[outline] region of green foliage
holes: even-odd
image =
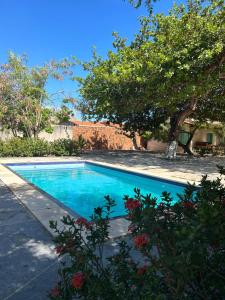
[[[50,143],[51,150],[51,154],[58,156],[68,156],[77,155],[82,152],[85,148],[86,146],[86,142],[82,136],[83,135],[79,135],[77,139],[60,139],[53,141],[55,142]]]
[[[153,12],[153,3],[157,2],[157,0],[144,0],[146,1],[140,0],[128,0],[128,2],[132,4],[135,8],[138,8],[144,4],[146,8],[147,8],[150,14]]]
[[[73,140],[69,139],[59,139],[57,140],[52,142],[51,145],[51,153],[57,156],[66,156],[77,155],[78,153],[78,149],[77,142]]]
[[[69,121],[71,116],[73,115],[73,111],[66,106],[67,105],[62,105],[60,109],[55,112],[55,115],[59,123],[69,122],[67,121]]]
[[[82,135],[79,135],[77,140],[76,141],[76,146],[78,151],[81,152],[86,148],[87,144],[86,140],[84,139]]]
[[[114,44],[116,48],[114,52],[109,50],[107,60],[95,55],[92,61],[82,64],[87,73],[87,77],[78,80],[81,85],[80,91],[82,98],[79,107],[86,117],[104,119],[121,124],[127,124],[131,131],[135,127],[141,130],[154,132],[154,123],[164,123],[170,117],[169,141],[178,140],[179,133],[185,118],[192,117],[204,123],[208,118],[212,121],[225,121],[225,103],[224,99],[225,87],[224,83],[225,65],[225,17],[224,13],[225,7],[224,1],[209,1],[189,0],[187,4],[175,5],[170,11],[169,15],[159,14],[153,14],[148,18],[142,18],[140,31],[129,46],[117,34]],[[141,122],[145,113],[153,120],[143,127],[146,121]],[[154,118],[154,111],[162,112]],[[140,122],[136,122],[134,115],[139,117]],[[138,5],[142,1],[137,1]]]
[[[41,67],[36,67],[30,68],[27,64],[27,58],[24,56],[16,56],[14,53],[10,52],[8,58],[8,63],[0,65],[0,122],[3,129],[10,129],[15,137],[22,134],[23,137],[36,138],[41,131],[52,132],[52,125],[58,117],[68,118],[71,112],[65,105],[56,114],[53,109],[49,108],[51,97],[46,90],[46,85],[50,77],[57,79],[63,79],[60,73],[64,74],[71,64],[67,61],[63,61],[58,63],[52,62]]]
[[[199,187],[189,185],[179,197],[179,201],[175,203],[168,192],[163,192],[160,200],[150,195],[142,195],[140,190],[136,188],[134,198],[124,197],[125,205],[130,223],[129,230],[129,241],[123,239],[117,240],[118,252],[106,255],[104,251],[104,245],[109,239],[110,216],[115,203],[107,196],[105,206],[96,208],[89,221],[83,218],[74,219],[69,216],[63,217],[62,222],[64,226],[51,221],[50,226],[56,233],[54,240],[56,244],[56,252],[61,256],[66,256],[66,260],[62,264],[60,271],[60,280],[58,284],[49,295],[50,299],[65,300],[76,299],[104,300],[111,299],[119,300],[126,299],[130,300],[159,299],[194,299],[223,300],[225,293],[225,270],[224,266],[225,258],[225,189],[223,182],[224,168],[220,167],[221,176],[214,180],[210,180],[204,176]],[[134,251],[140,254],[141,261],[134,260]]]
[[[45,156],[49,154],[50,152],[49,144],[48,142],[41,139],[21,138],[13,138],[9,140],[4,142],[0,140],[0,156],[11,157],[26,157],[41,156]]]
[[[0,157],[26,157],[45,156],[49,155],[62,156],[67,156],[78,155],[84,148],[86,144],[85,140],[80,135],[77,140],[65,139],[58,139],[53,142],[49,142],[38,138],[34,139],[30,138],[13,138],[9,140],[5,141],[0,140]]]

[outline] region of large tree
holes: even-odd
[[[36,138],[40,132],[44,130],[48,132],[52,132],[52,125],[57,118],[60,119],[62,115],[68,118],[70,111],[64,107],[60,111],[56,111],[51,107],[50,96],[46,90],[46,84],[50,76],[52,76],[57,79],[61,79],[62,73],[65,73],[70,64],[70,63],[65,60],[59,63],[52,62],[41,67],[36,67],[30,68],[27,64],[27,60],[25,56],[17,56],[13,53],[9,53],[8,62],[1,65],[0,76],[0,123],[3,129],[10,129],[15,137],[22,134],[25,137],[32,137]]]
[[[225,102],[224,97],[225,87],[224,83],[225,63],[225,8],[224,1],[209,1],[189,0],[186,5],[174,5],[169,14],[152,14],[147,18],[142,19],[140,32],[128,46],[117,34],[115,44],[115,51],[109,51],[107,59],[103,59],[95,55],[91,62],[83,64],[88,73],[84,79],[80,79],[82,100],[80,106],[86,116],[106,119],[116,116],[122,118],[133,113],[141,115],[146,109],[149,111],[164,110],[170,121],[170,128],[168,136],[168,147],[167,156],[174,157],[180,131],[185,119],[189,117],[202,120],[224,121]]]

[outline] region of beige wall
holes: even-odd
[[[216,134],[211,131],[207,129],[199,129],[201,130],[197,130],[193,138],[193,146],[194,146],[196,142],[207,142],[207,134],[209,133],[213,133],[213,139],[212,144],[214,145],[218,145],[220,142],[220,140],[218,136],[216,136]]]
[[[147,150],[155,152],[165,152],[167,147],[167,143],[165,143],[152,139],[148,141],[147,146]],[[178,153],[183,153],[183,149],[180,147],[178,147],[177,150]]]
[[[7,140],[13,137],[13,135],[11,131],[12,130],[6,130],[2,131],[0,126],[0,140]]]
[[[68,138],[72,139],[73,135],[73,126],[57,125],[56,125],[53,127],[54,129],[53,133],[49,134],[50,133],[43,132],[39,134],[39,138],[42,138],[49,141],[52,141],[63,138]]]
[[[196,131],[192,141],[192,147],[194,147],[196,142],[207,142],[207,133],[213,133],[213,139],[212,144],[215,145],[219,145],[221,141],[220,140],[220,139],[216,134],[211,131],[207,129],[200,129]],[[152,139],[148,141],[147,145],[147,149],[154,152],[165,152],[167,145],[166,143],[160,142],[156,140]],[[189,131],[189,125],[185,123],[184,130]],[[183,149],[180,147],[179,146],[177,152],[179,153],[183,153]]]
[[[50,134],[50,133],[43,132],[39,134],[39,138],[40,138],[44,139],[48,141],[53,141],[62,138],[72,138],[73,134],[73,126],[58,125],[54,125],[53,128],[53,133]],[[2,131],[0,129],[0,139],[2,140],[6,140],[12,138],[13,136],[10,130],[6,130]]]

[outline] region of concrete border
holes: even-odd
[[[69,160],[53,161],[49,162],[43,161],[38,162],[27,161],[13,162],[7,162],[3,164],[0,164],[0,178],[9,189],[13,192],[16,197],[48,231],[51,235],[55,234],[49,226],[49,220],[57,221],[59,225],[61,218],[65,215],[69,215],[75,219],[79,217],[79,215],[61,203],[56,199],[33,184],[29,183],[12,170],[7,167],[7,165],[30,164],[57,164],[61,163],[64,164],[84,162],[105,167],[124,172],[162,181],[177,184],[185,187],[186,185],[183,180],[173,180],[172,179],[149,175],[149,173],[132,168],[116,166],[108,163],[85,159],[73,159]],[[123,217],[117,217],[110,220],[110,238],[113,239],[126,235],[128,227],[130,222]]]

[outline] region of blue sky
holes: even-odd
[[[30,65],[40,65],[54,58],[57,60],[73,55],[82,60],[88,60],[91,56],[92,47],[95,46],[99,54],[105,56],[107,52],[112,46],[113,37],[111,32],[116,31],[122,36],[131,39],[138,30],[139,25],[138,21],[138,17],[146,14],[144,7],[136,10],[126,1],[122,0],[0,0],[0,35],[1,39],[0,50],[0,63],[5,62],[7,57],[7,52],[10,50],[18,54],[27,53]],[[63,82],[50,81],[48,85],[49,92],[55,92],[58,90],[64,89],[68,95],[74,96],[78,96],[76,83],[67,80]],[[158,11],[166,13],[174,1],[170,0],[160,0],[154,8]],[[82,75],[82,71],[78,69],[76,75]]]

